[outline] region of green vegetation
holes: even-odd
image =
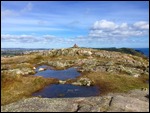
[[[33,93],[41,89],[47,85],[50,84],[54,83],[58,83],[58,80],[49,78],[49,79],[44,78],[39,76],[25,75],[27,76],[19,76],[15,75],[17,76],[6,75],[2,74],[4,75],[1,75],[1,80],[2,78],[1,83],[1,105],[4,105],[18,100],[24,98],[30,97],[32,93]]]
[[[121,74],[110,74],[102,72],[98,73],[100,72],[95,72],[91,73],[83,73],[83,75],[78,78],[82,77],[86,77],[93,81],[94,85],[96,85],[100,87],[100,90],[102,95],[110,92],[126,92],[133,89],[146,88],[147,88],[150,86],[145,82],[150,78],[146,75],[142,75],[141,77],[137,78],[134,77]]]

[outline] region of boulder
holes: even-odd
[[[19,75],[23,75],[24,74],[23,71],[19,70],[16,70],[16,74]]]
[[[107,66],[113,66],[114,64],[114,62],[110,61],[105,64]]]
[[[87,86],[91,86],[92,84],[91,80],[87,78],[81,78],[75,82],[71,83],[74,85]]]
[[[86,56],[91,56],[92,54],[92,52],[90,51],[82,50],[81,53],[82,54]]]
[[[137,74],[134,74],[133,77],[139,77],[141,75]]]

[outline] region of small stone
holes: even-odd
[[[65,84],[66,82],[67,81],[59,80],[59,84]]]
[[[146,88],[141,88],[141,91],[148,91],[148,89]]]
[[[37,68],[33,67],[34,70]]]
[[[132,76],[134,77],[139,77],[140,75],[139,74],[135,74],[135,75]]]

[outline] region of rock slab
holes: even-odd
[[[141,91],[135,91],[137,90],[130,92],[127,94],[109,94],[105,96],[89,97],[70,98],[44,98],[34,97],[21,100],[17,102],[12,103],[4,106],[1,106],[1,111],[4,112],[149,112],[149,98],[148,98],[144,96],[148,93],[147,92]]]

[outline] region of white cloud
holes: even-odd
[[[117,25],[113,22],[105,20],[99,20],[101,21],[96,21],[93,26],[93,29],[104,29],[111,30],[117,28]]]
[[[128,28],[128,24],[126,23],[122,23],[120,26],[121,29],[127,29]]]
[[[137,38],[147,36],[149,35],[149,31],[148,30],[145,26],[146,26],[148,22],[142,21],[137,22],[132,24],[124,23],[119,24],[112,22],[107,21],[100,21],[100,23],[98,21],[94,22],[99,24],[94,24],[92,27],[92,29],[90,29],[89,34],[86,36],[79,36],[81,35],[74,37],[58,37],[54,35],[46,34],[48,35],[43,35],[38,37],[33,34],[31,35],[13,35],[7,34],[1,35],[2,42],[10,42],[29,43],[35,43],[53,45],[55,44],[60,45],[66,45],[64,44],[72,45],[75,43],[79,44],[80,45],[85,45],[89,46],[89,43],[94,45],[95,47],[94,43],[102,43],[102,45],[109,45],[114,44],[115,47],[115,44],[135,42],[141,42],[141,38],[140,40]],[[28,31],[38,31],[45,30],[43,31],[52,30],[62,30],[60,29],[52,29],[48,27],[39,27],[41,28],[36,27],[22,28],[19,27],[19,28],[14,28],[14,31]],[[108,27],[109,25],[111,28],[110,30]],[[93,28],[94,25],[95,28]],[[104,25],[103,22],[105,23]],[[20,28],[20,30],[18,29]],[[102,25],[101,23],[102,22]]]
[[[42,38],[42,42],[46,43],[50,42],[55,41],[57,40],[58,42],[58,40],[56,36],[52,35],[43,35]]]
[[[142,21],[137,22],[131,25],[132,24],[128,25],[127,23],[121,23],[120,25],[115,23],[111,21],[103,20],[99,20],[101,21],[96,21],[93,26],[89,33],[89,36],[92,37],[100,38],[109,39],[111,40],[111,38],[115,38],[119,40],[122,40],[120,39],[127,37],[125,38],[130,37],[136,37],[148,35],[149,33],[148,28],[149,30],[149,26],[148,22]]]
[[[149,23],[144,21],[138,21],[140,22],[136,22],[134,25],[134,27],[136,27],[140,29],[147,29],[148,31],[149,27]]]
[[[16,35],[4,34],[6,35],[1,35],[1,38],[3,42],[15,42],[28,43],[36,42],[40,41],[37,37],[30,35]]]
[[[28,43],[38,43],[36,42],[44,43],[48,43],[46,44],[51,43],[61,43],[70,42],[70,37],[69,39],[65,38],[61,38],[53,35],[45,35],[38,37],[34,35],[23,35],[25,34],[21,35],[16,35],[5,34],[1,35],[1,38],[2,42],[16,42],[25,43],[23,44]]]
[[[92,39],[88,38],[90,39],[86,39],[86,37],[70,38],[72,37],[68,38],[65,38],[59,37],[52,35],[43,35],[38,37],[34,35],[17,35],[3,34],[5,35],[1,35],[2,42],[12,42],[25,43],[23,44],[30,43],[36,43],[51,44],[49,45],[54,44],[61,44],[59,45],[63,44],[67,44],[65,43],[73,45],[75,43],[80,43],[85,42]]]

